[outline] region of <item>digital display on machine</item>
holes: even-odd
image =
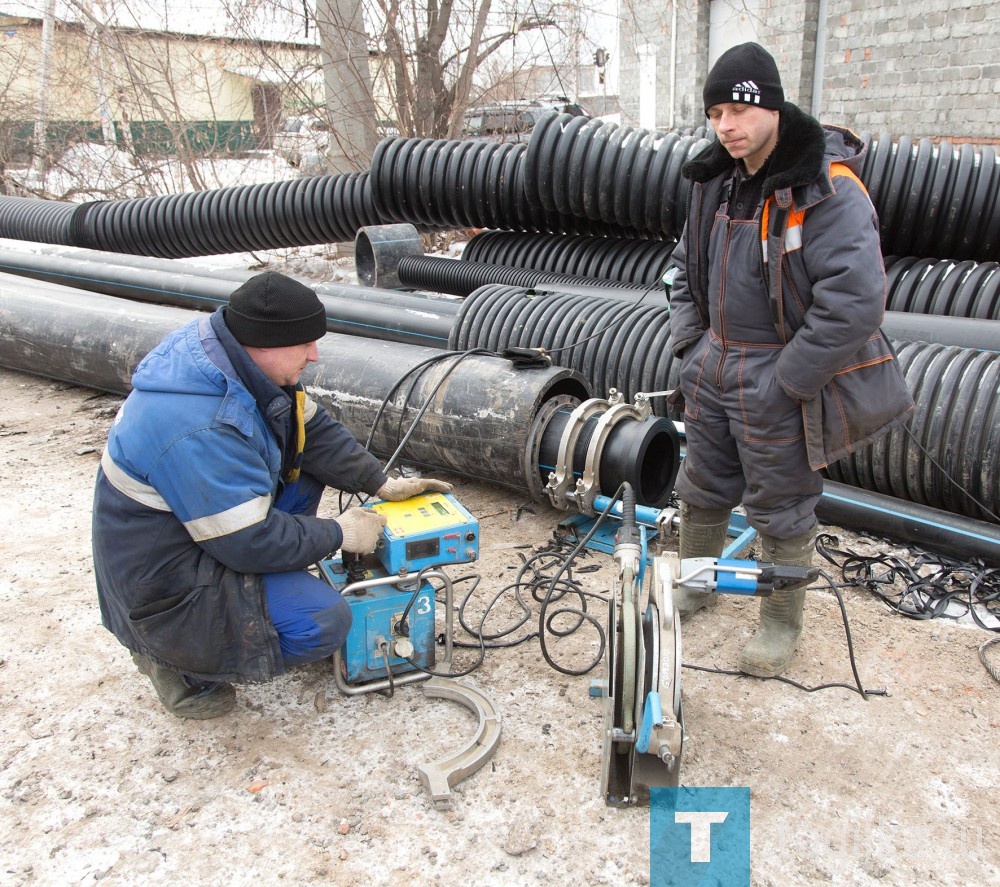
[[[437,556],[440,552],[440,539],[436,537],[426,539],[409,541],[405,545],[407,559],[411,561],[424,558]]]

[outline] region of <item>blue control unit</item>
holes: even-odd
[[[479,523],[452,494],[435,492],[422,494],[401,502],[377,501],[369,506],[385,516],[387,521],[376,551],[378,558],[390,574],[416,573],[425,568],[472,562],[479,557]]]
[[[417,583],[414,576],[408,583],[400,582],[399,577],[388,573],[381,563],[370,556],[364,559],[364,574],[349,573],[340,557],[325,559],[318,565],[324,579],[342,594],[348,586],[360,580],[386,579],[386,583],[367,585],[351,590],[344,597],[352,609],[353,622],[341,652],[347,682],[354,685],[387,678],[387,667],[394,674],[414,671],[414,664],[428,670],[434,665],[435,643],[435,589],[428,581]]]

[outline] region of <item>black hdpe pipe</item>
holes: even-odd
[[[643,240],[581,235],[533,234],[511,231],[488,230],[476,233],[462,250],[461,260],[564,274],[642,284],[660,283],[668,268],[675,245],[675,241]]]
[[[538,453],[552,450],[562,427],[552,418],[589,397],[587,383],[572,371],[559,367],[515,368],[509,361],[485,354],[457,354],[412,345],[329,334],[319,343],[319,360],[302,376],[309,393],[379,456],[414,463],[528,491],[541,502],[548,471],[539,466]],[[0,366],[119,394],[127,394],[134,366],[168,334],[199,316],[197,312],[169,306],[138,303],[88,292],[67,293],[63,286],[0,274]],[[664,448],[662,431],[655,421],[617,424],[601,451],[610,486],[622,477],[640,476],[648,480],[643,490],[653,508],[669,497],[672,488],[653,485],[652,479],[667,476],[663,464],[680,458],[677,448]],[[602,484],[601,493],[611,496],[617,491]],[[406,436],[423,406],[428,408]]]
[[[887,308],[894,311],[933,315],[1000,320],[1000,265],[996,262],[955,261],[904,257],[887,257],[886,262],[887,286]]]
[[[883,536],[909,543],[965,561],[977,557],[990,567],[1000,567],[1000,527],[893,497],[825,480],[824,491],[816,510],[817,516],[822,521],[838,526],[858,528],[875,535]]]
[[[78,205],[64,202],[0,195],[0,230],[4,236],[29,241],[35,241],[60,244],[68,244],[72,242],[72,219]]]
[[[75,292],[84,290],[134,300],[208,311],[228,302],[229,296],[242,280],[254,275],[250,272],[220,279],[206,271],[199,273],[179,273],[113,264],[107,259],[87,259],[17,252],[0,248],[0,271],[25,277],[65,285],[67,299],[72,299]],[[315,285],[310,281],[303,281],[316,290],[327,312],[327,329],[332,332],[440,347],[446,345],[458,305],[418,296],[354,286],[330,284]],[[117,254],[95,253],[116,260]]]
[[[396,274],[400,285],[465,297],[486,283],[529,288],[541,286],[566,291],[566,285],[574,287],[573,291],[600,295],[607,298],[633,301],[654,287],[662,293],[662,284],[639,285],[610,280],[509,267],[479,262],[461,261],[435,256],[409,255],[399,259]]]
[[[368,173],[348,173],[135,199],[72,204],[11,197],[0,199],[0,236],[59,243],[93,249],[167,258],[191,257],[353,240],[358,228],[383,222],[374,206]]]
[[[472,140],[450,140],[411,138],[387,138],[376,146],[371,166],[373,200],[377,213],[386,222],[404,222],[441,229],[486,228],[508,228],[527,231],[564,231],[590,233],[592,226],[579,219],[546,211],[539,203],[528,200],[524,191],[524,162],[526,145]]]

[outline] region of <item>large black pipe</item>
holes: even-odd
[[[955,261],[904,257],[887,257],[887,308],[901,312],[985,319],[1000,319],[1000,265],[996,262]]]
[[[513,231],[488,230],[475,233],[462,251],[461,260],[565,274],[643,284],[660,283],[670,264],[672,253],[676,245],[673,241],[648,240],[557,234],[531,234]]]
[[[590,397],[587,385],[579,375],[560,367],[521,368],[491,354],[458,354],[412,345],[329,334],[319,342],[319,360],[304,372],[303,381],[312,396],[335,415],[377,455],[445,470],[524,490],[543,502],[545,478],[538,454],[555,449],[562,427],[552,419],[561,411]],[[128,393],[132,369],[165,335],[199,315],[195,312],[168,306],[138,303],[87,292],[68,294],[63,286],[0,274],[0,366],[122,394]],[[603,445],[601,462],[609,486],[635,474],[647,481],[640,491],[653,507],[669,497],[672,475],[664,465],[676,467],[680,448],[669,445],[656,421],[617,424]],[[601,492],[609,496],[616,491],[601,484]],[[573,464],[570,470],[579,474],[584,466]]]
[[[246,272],[235,278],[214,276],[207,272],[195,273],[181,272],[183,266],[173,265],[174,272],[158,271],[151,273],[144,268],[117,264],[115,254],[87,251],[98,258],[87,259],[0,249],[0,271],[67,286],[66,296],[71,298],[74,291],[83,290],[137,300],[200,310],[212,310],[227,302],[230,294],[252,272]],[[441,347],[446,345],[457,309],[456,303],[364,287],[305,282],[316,290],[327,311],[327,329],[331,332]]]
[[[890,496],[826,480],[823,495],[817,507],[817,515],[822,521],[839,526],[857,528],[873,534],[899,540],[963,560],[978,558],[991,567],[1000,567],[1000,526],[964,517],[948,512],[909,502]]]

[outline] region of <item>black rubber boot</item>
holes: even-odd
[[[132,651],[132,658],[139,671],[150,679],[161,703],[167,711],[178,717],[202,720],[218,717],[232,711],[235,706],[236,696],[234,688],[229,683],[191,683],[177,672],[161,667]]]
[[[725,546],[732,511],[724,509],[707,509],[681,502],[679,510],[680,522],[679,559],[704,557],[719,558]],[[674,605],[683,619],[699,610],[717,604],[718,595],[710,592],[703,593],[677,589],[674,593]]]
[[[799,642],[803,624],[803,613],[806,588],[778,592],[760,599],[760,625],[757,632],[741,653],[738,660],[738,669],[747,674],[767,678],[781,675],[788,666]],[[815,530],[805,535],[788,539],[779,539],[761,534],[762,561],[791,566],[811,567],[814,548]]]

